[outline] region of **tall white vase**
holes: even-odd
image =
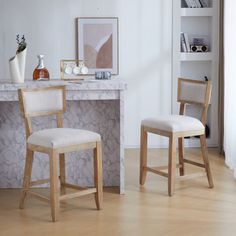
[[[17,54],[9,60],[10,73],[11,79],[13,83],[24,83],[25,76],[25,72],[26,56],[27,49],[26,47],[23,51]]]

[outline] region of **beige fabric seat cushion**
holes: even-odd
[[[29,137],[27,141],[28,145],[29,144],[37,145],[50,148],[55,148],[64,147],[72,145],[77,145],[92,142],[100,141],[101,139],[100,135],[97,133],[90,131],[78,129],[64,128],[55,128],[51,129],[46,129],[35,132],[31,135]]]
[[[149,118],[142,121],[142,125],[152,128],[155,128],[163,131],[174,132],[194,131],[198,131],[205,130],[203,125],[200,120],[197,119],[192,117],[181,115],[171,115],[167,116],[161,116],[157,118]]]

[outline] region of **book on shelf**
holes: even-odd
[[[181,48],[181,52],[187,52],[187,48],[185,40],[184,34],[182,31],[180,36]]]
[[[194,6],[193,0],[187,0],[189,4],[189,7],[191,8],[195,7]]]
[[[195,0],[191,0],[192,8],[196,8],[197,6],[195,2]]]
[[[209,1],[207,0],[199,0],[203,8],[205,8],[209,7]]]
[[[202,7],[200,1],[201,0],[194,0],[195,2],[195,6],[196,4],[197,8],[201,8]]]
[[[188,8],[199,8],[203,7],[203,5],[200,0],[185,0],[185,2]],[[205,2],[208,0],[203,0]]]
[[[191,8],[192,6],[190,0],[185,0],[185,2],[188,8]]]
[[[191,52],[189,40],[188,34],[186,33],[181,32],[181,52]]]
[[[193,7],[196,8],[197,8],[197,4],[196,0],[192,0],[193,4]]]
[[[192,50],[190,48],[189,37],[187,33],[184,33],[184,38],[187,50],[187,52],[190,52]]]

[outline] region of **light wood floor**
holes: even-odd
[[[236,183],[231,172],[224,164],[224,160],[219,158],[215,149],[209,150],[212,170],[216,188],[212,189],[207,188],[207,182],[205,178],[201,178],[197,180],[190,180],[176,184],[175,195],[170,198],[167,194],[167,180],[154,174],[148,174],[147,181],[145,187],[140,188],[138,183],[139,161],[139,154],[138,150],[126,150],[126,195],[120,195],[116,194],[114,189],[106,189],[104,200],[104,208],[101,212],[96,210],[93,196],[70,200],[66,203],[61,205],[60,214],[60,221],[55,223],[51,222],[49,205],[36,200],[30,199],[26,202],[26,207],[23,211],[18,209],[19,195],[19,190],[0,190],[0,236],[8,236],[15,235],[20,236],[35,235],[48,236],[61,235],[65,236],[69,235],[90,236],[96,235],[127,236],[177,235],[200,236],[227,236],[236,235]],[[161,165],[166,162],[166,150],[152,150],[149,153],[152,164],[157,163]],[[196,149],[190,149],[186,154],[192,159],[199,159],[200,150]],[[197,168],[188,165],[190,172],[194,172]]]

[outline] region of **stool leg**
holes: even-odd
[[[59,154],[59,158],[60,170],[60,180],[61,190],[61,194],[65,194],[66,193],[66,189],[64,185],[63,187],[63,183],[67,182],[66,181],[65,172],[65,154],[63,153],[61,154]]]
[[[26,157],[25,166],[23,182],[23,188],[21,194],[19,208],[22,209],[24,208],[24,204],[27,193],[30,187],[31,177],[32,172],[33,158],[34,152],[28,149],[26,151]]]
[[[143,126],[141,126],[140,143],[140,185],[144,185],[146,179],[147,171],[146,172],[145,167],[147,167],[147,132],[145,131]]]
[[[173,136],[172,135],[169,139],[169,152],[168,169],[168,192],[169,196],[172,196],[174,192],[174,188],[176,171],[176,138]]]
[[[51,211],[52,219],[54,222],[58,220],[59,210],[59,195],[58,176],[58,154],[53,150],[50,154],[49,156],[50,160],[50,197]]]
[[[201,135],[200,138],[201,147],[203,160],[205,165],[205,168],[207,175],[209,186],[211,188],[215,187],[214,186],[212,177],[210,167],[208,156],[206,143],[206,139],[205,134],[203,135]]]
[[[102,209],[103,195],[103,181],[102,164],[102,155],[101,146],[101,142],[97,142],[96,144],[96,148],[94,148],[94,180],[95,186],[97,190],[97,191],[95,194],[95,198],[96,206],[98,210]]]
[[[184,155],[184,138],[178,138],[178,145],[179,151],[178,149],[179,153],[179,164],[182,166],[179,168],[180,176],[182,176],[184,175],[184,160],[183,162]]]

